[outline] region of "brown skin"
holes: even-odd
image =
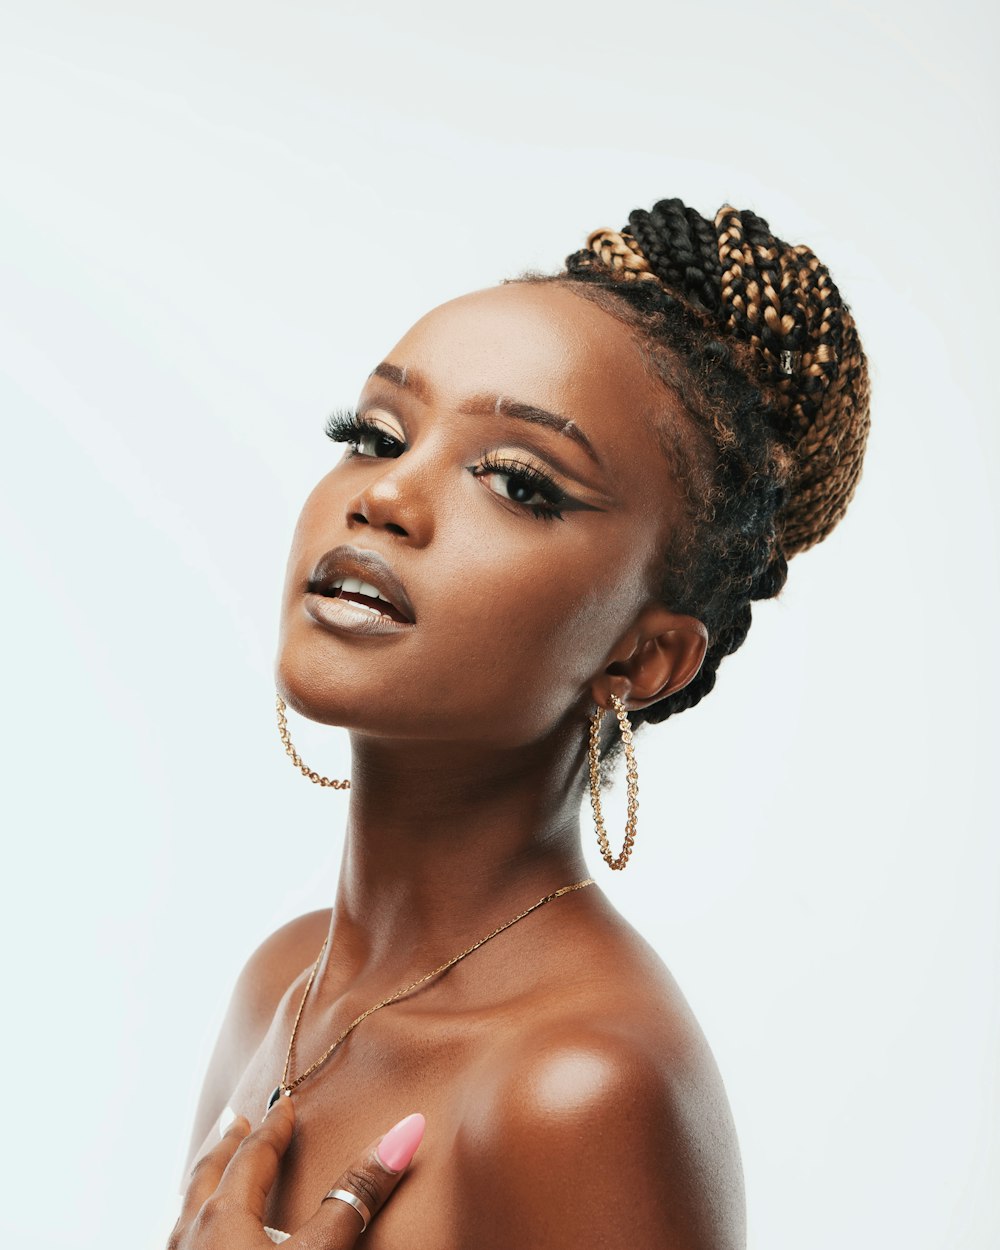
[[[281,1165],[295,1134],[295,1107],[291,1098],[279,1098],[269,1108],[266,1116],[255,1129],[244,1117],[237,1117],[221,1138],[199,1157],[186,1187],[181,1212],[168,1241],[167,1250],[273,1250],[274,1243],[266,1231],[267,1208]],[[325,1200],[288,1243],[289,1250],[351,1250],[398,1185],[407,1169],[408,1161],[395,1155],[391,1167],[381,1158],[384,1135],[355,1157],[330,1188],[349,1191],[362,1199],[369,1212],[363,1216],[342,1200]]]
[[[299,918],[267,940],[244,969],[208,1073],[192,1141],[192,1160],[217,1138],[213,1125],[226,1103],[256,1125],[279,1074],[307,972],[328,933],[332,935],[299,1029],[292,1075],[300,1073],[365,1009],[451,957],[552,890],[589,876],[581,850],[580,806],[586,783],[588,716],[616,694],[630,711],[647,706],[693,679],[708,647],[705,626],[657,601],[657,565],[677,518],[677,491],[658,443],[657,425],[679,419],[676,398],[647,373],[628,329],[566,287],[511,284],[451,300],[422,318],[385,357],[427,379],[427,394],[370,376],[358,405],[405,446],[394,459],[349,450],[308,496],[294,535],[282,605],[276,686],[291,708],[316,721],[349,729],[353,756],[345,848],[334,907]],[[364,1237],[370,1250],[477,1250],[627,1245],[632,1250],[739,1250],[744,1244],[743,1178],[728,1102],[709,1046],[668,969],[600,891],[592,886],[549,902],[413,995],[371,1015],[296,1093],[296,1129],[269,1200],[268,1223],[293,1231],[313,1216],[320,1197],[363,1145],[411,1110],[424,1112],[428,1126],[416,1160]],[[303,593],[318,556],[344,542],[381,553],[405,584],[417,616],[413,630],[386,638],[340,637],[303,612]],[[484,452],[530,463],[553,478],[570,498],[562,520],[540,520],[507,493],[510,478],[472,476]],[[571,417],[595,447],[601,466],[565,435],[501,416],[468,416],[456,410],[473,393],[511,397]]]

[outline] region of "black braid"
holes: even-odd
[[[680,293],[697,306],[713,312],[720,309],[721,266],[714,227],[699,212],[684,205],[680,199],[663,199],[650,211],[636,209],[629,216],[630,230],[654,271],[665,285]]]

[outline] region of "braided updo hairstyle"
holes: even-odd
[[[700,702],[714,687],[720,661],[742,645],[751,624],[751,601],[776,597],[786,582],[788,559],[824,539],[842,518],[859,480],[869,428],[869,380],[866,359],[851,315],[828,271],[808,247],[783,243],[756,213],[723,205],[712,222],[674,197],[632,212],[623,230],[596,229],[559,274],[524,273],[510,282],[566,284],[632,328],[647,367],[679,395],[688,418],[680,429],[665,426],[658,435],[673,468],[684,517],[663,557],[660,598],[673,610],[699,618],[709,630],[709,646],[699,673],[688,685],[630,717],[634,725],[659,722]],[[604,760],[609,764],[621,746],[617,734]]]

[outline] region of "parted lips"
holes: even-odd
[[[341,545],[325,553],[317,562],[307,585],[307,591],[328,596],[344,595],[365,603],[399,621],[413,623],[416,618],[414,608],[401,581],[385,559],[374,550]]]

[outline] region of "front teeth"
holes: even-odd
[[[359,593],[384,602],[388,602],[375,587],[356,578],[345,578],[333,582],[333,588],[352,593]],[[368,605],[358,604],[354,606],[364,607]],[[373,611],[379,611],[376,609],[369,609]]]

